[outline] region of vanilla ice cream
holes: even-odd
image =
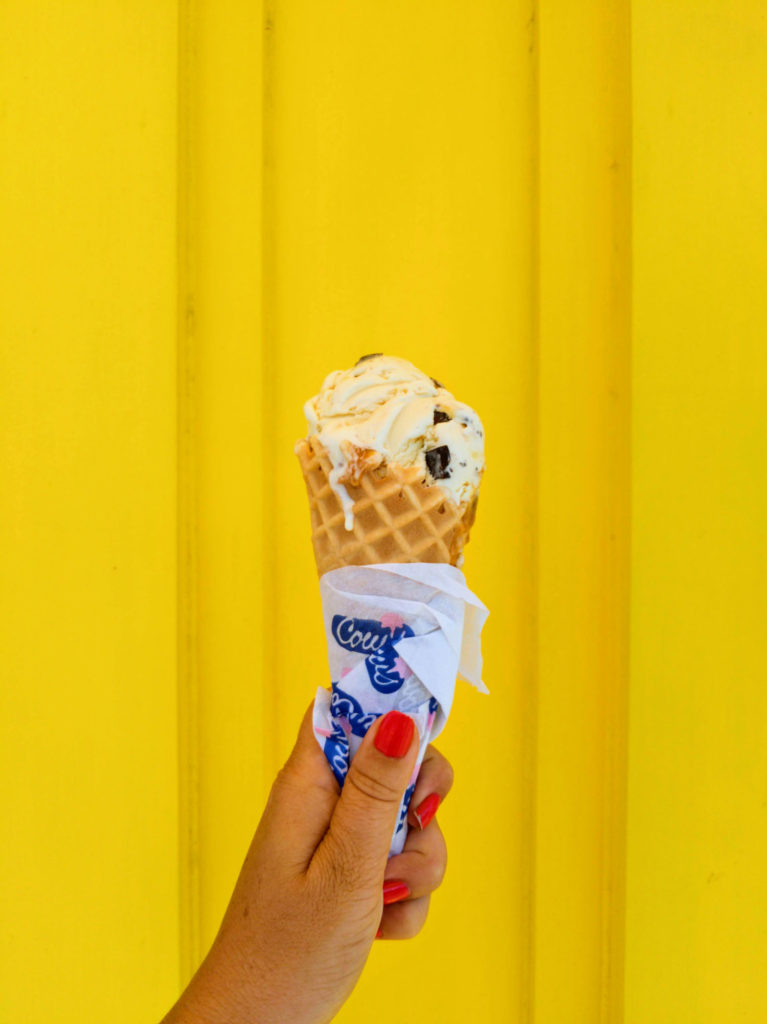
[[[457,401],[447,389],[404,359],[377,354],[363,357],[350,369],[331,373],[325,380],[319,393],[304,404],[309,436],[315,436],[326,451],[332,467],[328,482],[342,504],[347,531],[353,528],[353,501],[344,485],[357,483],[362,473],[386,464],[421,467],[425,485],[435,484],[454,505],[462,510],[475,499],[485,466],[483,428],[478,416],[469,406]]]

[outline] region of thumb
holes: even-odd
[[[331,876],[344,878],[354,889],[365,884],[377,885],[381,883],[402,798],[413,773],[419,745],[419,737],[412,718],[397,711],[391,711],[375,722],[368,731],[352,761],[326,835],[315,854],[314,861],[319,869],[328,868]]]
[[[313,733],[313,700],[309,705],[303,718],[293,750],[274,782],[259,826],[260,842],[273,850],[280,864],[291,869],[305,871],[310,863],[318,845],[326,833],[339,796],[339,786]]]

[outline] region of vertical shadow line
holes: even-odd
[[[277,619],[278,578],[274,550],[275,537],[279,528],[273,496],[276,488],[276,457],[271,439],[278,412],[280,362],[278,352],[279,339],[276,318],[276,245],[275,206],[277,199],[275,185],[275,105],[274,90],[275,34],[279,15],[276,0],[263,0],[262,13],[262,212],[262,320],[261,343],[262,379],[261,403],[263,448],[262,453],[263,478],[262,541],[262,559],[264,592],[262,634],[264,640],[262,654],[262,693],[263,708],[261,744],[263,779],[270,779],[275,773],[278,749],[280,713],[275,642]]]
[[[200,873],[199,854],[200,820],[199,772],[200,755],[198,635],[198,541],[197,456],[194,213],[194,139],[195,131],[194,88],[196,57],[197,0],[180,0],[178,10],[177,268],[177,593],[179,850],[179,963],[182,987],[187,983],[197,966],[200,954]]]
[[[579,120],[593,122],[594,140],[585,134],[579,152],[581,183],[588,200],[595,174],[604,185],[600,198],[605,219],[593,228],[600,247],[594,257],[609,260],[607,275],[596,277],[600,291],[583,299],[604,314],[604,345],[588,350],[591,338],[582,339],[591,358],[590,376],[578,381],[602,412],[600,431],[587,438],[594,470],[583,478],[595,490],[591,512],[581,501],[581,514],[595,546],[604,589],[601,602],[593,603],[584,650],[599,674],[595,751],[599,767],[598,777],[585,780],[599,796],[585,808],[596,812],[589,825],[596,858],[579,869],[595,880],[598,905],[591,904],[585,919],[564,915],[571,933],[565,937],[595,981],[582,989],[581,998],[588,998],[590,1014],[601,1024],[619,1024],[624,1018],[625,897],[630,591],[631,458],[631,14],[627,0],[597,0],[582,34],[603,60],[593,71],[599,82],[599,103],[576,111]],[[531,809],[529,821],[537,834],[547,812],[541,787],[550,766],[543,762],[542,699],[551,680],[541,680],[541,644],[546,599],[540,572],[549,552],[541,541],[545,513],[546,461],[558,455],[545,449],[547,367],[563,340],[549,333],[547,354],[547,315],[544,273],[552,274],[545,213],[551,210],[552,196],[543,196],[544,185],[560,184],[569,168],[557,168],[556,180],[546,165],[561,138],[547,139],[544,130],[549,103],[550,135],[563,134],[562,110],[568,110],[567,97],[552,89],[556,48],[564,46],[563,26],[578,24],[568,7],[542,9],[553,29],[542,68],[540,5],[535,6],[534,132],[535,172],[534,286],[534,373],[537,405],[535,451],[536,493],[534,551],[536,569],[533,585],[538,613],[533,627],[537,654],[529,752]],[[551,924],[541,915],[540,904],[550,908],[552,880],[568,879],[568,870],[532,838],[529,845],[531,902],[528,932],[531,946],[528,1020],[548,1024],[541,1006],[555,1002],[545,990],[536,991],[536,978],[556,976],[557,966],[545,944],[551,939]],[[580,931],[589,934],[592,919],[596,926],[593,946],[578,946]],[[572,626],[572,612],[564,614],[554,599],[562,624]]]
[[[540,203],[540,64],[539,0],[531,0],[529,27],[530,40],[529,44],[531,85],[530,139],[531,304],[530,366],[532,403],[530,428],[531,448],[530,514],[531,518],[530,557],[531,578],[530,587],[530,633],[531,655],[525,712],[525,744],[523,757],[526,801],[524,815],[526,833],[524,851],[524,893],[525,962],[523,968],[523,987],[520,1019],[526,1024],[533,1024],[535,1017],[536,882],[538,734],[539,559],[540,391],[540,248],[541,226]]]
[[[625,0],[611,0],[611,18],[614,44],[611,87],[615,97],[613,112],[613,260],[611,284],[615,336],[611,388],[615,397],[614,428],[609,467],[614,504],[611,511],[610,536],[613,545],[611,590],[616,596],[617,607],[611,624],[613,633],[609,640],[611,670],[605,701],[605,733],[603,741],[602,871],[601,972],[600,1024],[620,1024],[624,1019],[625,933],[626,911],[626,853],[630,606],[631,493],[632,212],[632,93],[631,70],[631,5]]]

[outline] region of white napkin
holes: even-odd
[[[481,692],[488,692],[481,679],[480,632],[489,612],[467,586],[461,570],[446,564],[415,563],[344,567],[324,574],[320,584],[333,694],[320,687],[316,695],[313,719],[314,733],[341,786],[363,736],[376,718],[395,708],[412,716],[419,731],[420,745],[415,770],[404,795],[389,854],[401,853],[407,833],[407,810],[427,745],[442,731],[451,708],[456,678],[459,674]]]

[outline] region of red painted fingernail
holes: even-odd
[[[383,932],[382,927],[379,926],[378,930],[375,936],[376,939],[381,938],[383,934]]]
[[[384,883],[383,888],[383,901],[384,905],[392,904],[403,900],[410,896],[410,891],[408,886],[403,882],[399,880],[389,880]]]
[[[423,800],[415,810],[414,814],[422,831],[426,828],[433,818],[439,806],[441,799],[437,793],[432,793]]]
[[[410,747],[415,727],[413,719],[406,715],[394,710],[385,715],[375,737],[374,744],[377,749],[386,756],[394,758],[401,758],[407,753]]]

